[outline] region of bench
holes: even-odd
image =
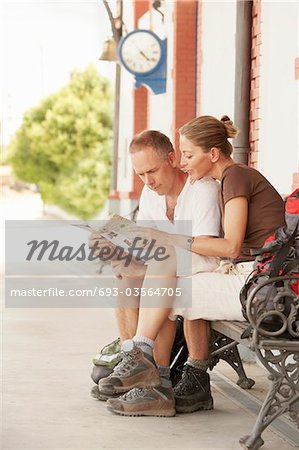
[[[294,281],[294,277],[276,277],[263,282],[251,292],[247,304],[247,313],[252,330],[250,337],[241,340],[241,335],[248,327],[248,322],[211,321],[212,337],[210,370],[222,359],[229,363],[239,376],[237,383],[242,389],[250,389],[256,382],[246,376],[238,350],[237,345],[240,343],[256,353],[258,358],[269,373],[271,384],[252,431],[250,435],[242,437],[239,442],[244,449],[258,450],[264,442],[260,435],[275,419],[288,411],[299,429],[299,323],[296,319],[296,315],[299,310],[299,296],[291,289],[291,285]],[[259,295],[261,290],[265,287],[274,284],[279,286],[273,304],[273,309],[266,311],[264,295]],[[266,324],[267,318],[275,316],[279,319],[279,325],[275,331],[270,331]],[[287,297],[291,301],[286,316],[284,312],[283,299]]]
[[[269,373],[271,384],[251,434],[240,438],[239,442],[244,449],[251,450],[258,450],[264,443],[261,434],[273,421],[285,412],[289,412],[291,417],[299,429],[299,323],[296,319],[296,314],[299,310],[299,296],[294,293],[290,286],[295,277],[283,277],[271,278],[253,290],[247,302],[247,315],[253,331],[249,338],[241,339],[242,334],[248,327],[248,322],[226,321],[211,321],[212,336],[210,358],[210,371],[216,366],[220,359],[225,360],[236,372],[238,376],[237,385],[244,389],[250,389],[256,382],[247,377],[237,346],[241,344],[253,351]],[[182,367],[188,356],[188,352],[183,335],[182,318],[177,321],[179,327],[171,358],[171,378],[174,385],[180,378]],[[259,294],[264,287],[277,282],[281,285],[274,300],[274,310],[265,312],[265,298]],[[268,331],[264,326],[265,319],[274,315],[280,318],[281,327],[274,332]],[[291,301],[291,306],[286,317],[283,313],[282,299],[287,296]],[[139,209],[138,204],[130,216],[130,220],[135,220]],[[287,329],[291,336],[284,337]]]
[[[238,376],[237,385],[244,389],[250,389],[256,382],[246,376],[237,345],[241,344],[253,351],[269,373],[271,384],[254,426],[251,434],[240,438],[239,442],[244,449],[251,450],[258,450],[264,443],[261,434],[274,420],[288,411],[299,429],[299,321],[296,321],[296,315],[299,310],[299,296],[294,293],[290,286],[295,278],[283,276],[270,279],[262,283],[252,291],[248,299],[246,311],[253,332],[246,338],[241,338],[244,331],[248,329],[248,322],[228,321],[211,321],[212,334],[210,356],[210,371],[216,366],[220,359],[225,360],[236,372]],[[182,332],[182,321],[179,326],[178,334],[179,338],[173,348],[171,370],[171,378],[174,385],[178,381],[182,368],[182,363],[188,358],[188,352]],[[258,295],[264,287],[273,283],[281,285],[277,290],[277,294],[274,300],[273,310],[266,311],[264,296]],[[274,332],[269,331],[264,325],[266,319],[274,315],[280,319],[281,327]],[[283,314],[284,309],[282,299],[287,296],[291,301],[291,306],[287,315]],[[138,204],[130,218],[135,219],[139,208]],[[286,330],[290,334],[285,337]]]

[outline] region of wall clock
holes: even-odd
[[[135,86],[138,87],[143,84],[150,88],[155,94],[166,92],[166,70],[167,48],[167,40],[160,39],[156,34],[151,31],[143,29],[137,29],[124,36],[120,42],[118,49],[119,60],[122,66],[134,76],[136,81]]]

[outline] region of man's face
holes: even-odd
[[[163,159],[153,148],[147,148],[131,154],[132,165],[136,173],[144,183],[148,187],[159,195],[166,195],[172,187],[175,175],[175,158],[174,153],[169,153],[166,159]]]

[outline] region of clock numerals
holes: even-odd
[[[127,69],[140,74],[150,72],[158,65],[162,55],[161,46],[159,42],[153,33],[145,31],[137,31],[129,34],[122,43],[120,52],[122,60]]]

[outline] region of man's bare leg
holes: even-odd
[[[116,287],[118,291],[117,306],[115,309],[115,313],[120,337],[122,342],[128,339],[132,339],[136,332],[139,314],[139,291],[142,286],[147,269],[143,262],[141,261],[132,260],[128,266],[124,265],[123,261],[114,261],[112,264],[113,271],[116,276]]]
[[[197,320],[188,320],[184,319],[184,332],[188,348],[190,358],[203,361],[208,360],[209,356],[210,328],[209,322],[201,319]]]
[[[128,339],[132,339],[136,332],[138,321],[139,312],[139,308],[127,308],[115,308],[115,314],[117,322],[119,333],[120,338],[122,342]]]
[[[131,339],[135,336],[137,328],[139,315],[139,296],[128,296],[124,293],[129,292],[134,292],[134,288],[141,288],[143,281],[143,278],[127,278],[117,279],[117,284],[118,292],[124,292],[118,295],[118,302],[117,302],[119,306],[115,308],[115,314],[117,322],[120,337],[122,342],[127,339]]]

